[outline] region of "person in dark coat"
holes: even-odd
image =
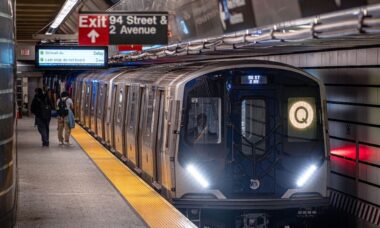
[[[207,115],[203,113],[201,113],[197,116],[196,121],[196,125],[195,127],[188,130],[187,135],[189,141],[194,144],[203,143],[205,143],[210,140],[216,140],[217,136],[217,134],[210,131],[207,122]]]
[[[36,92],[36,93],[33,99],[31,107],[31,111],[35,116],[35,125],[37,125],[38,130],[41,135],[42,142],[42,146],[44,146],[48,147],[49,145],[49,126],[51,118],[51,104],[50,100],[46,94],[44,94],[42,89],[37,87]]]

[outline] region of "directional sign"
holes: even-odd
[[[113,14],[109,16],[110,26],[110,44],[143,44],[148,45],[163,44],[163,45],[168,43],[168,17],[167,13],[137,13],[133,14]]]
[[[79,30],[78,41],[79,45],[86,45],[105,46],[109,44],[109,19],[108,15],[94,14],[88,14],[84,15],[79,15]]]
[[[161,44],[163,45],[168,43],[168,16],[167,12],[155,12],[133,13],[113,13],[96,14],[81,14],[79,17],[79,45],[152,45]]]

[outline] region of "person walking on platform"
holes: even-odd
[[[58,137],[60,144],[64,145],[64,141],[68,144],[70,144],[69,140],[71,132],[71,128],[73,128],[75,123],[74,122],[74,118],[72,110],[73,108],[73,102],[72,100],[65,91],[61,93],[61,98],[57,100],[57,104],[58,124]],[[64,137],[63,135],[63,131],[65,131]]]
[[[44,146],[48,147],[49,145],[49,126],[51,118],[51,103],[47,95],[43,93],[43,91],[40,87],[35,90],[36,93],[32,101],[31,110],[31,111],[35,116],[35,125],[37,126],[38,130],[41,135],[42,142],[42,146]]]

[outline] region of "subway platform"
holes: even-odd
[[[75,140],[71,139],[71,145],[59,145],[57,137],[57,128],[56,119],[52,119],[50,126],[50,148],[42,147],[39,133],[35,127],[33,118],[24,118],[19,120],[17,125],[18,169],[18,210],[16,227],[82,227],[148,227],[143,220],[105,177],[88,156],[82,150]]]

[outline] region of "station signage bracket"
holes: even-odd
[[[78,41],[79,45],[101,46],[108,45],[155,45],[159,44],[164,45],[168,44],[168,12],[134,12],[126,13],[114,12],[96,13],[86,12],[79,14],[78,31]]]

